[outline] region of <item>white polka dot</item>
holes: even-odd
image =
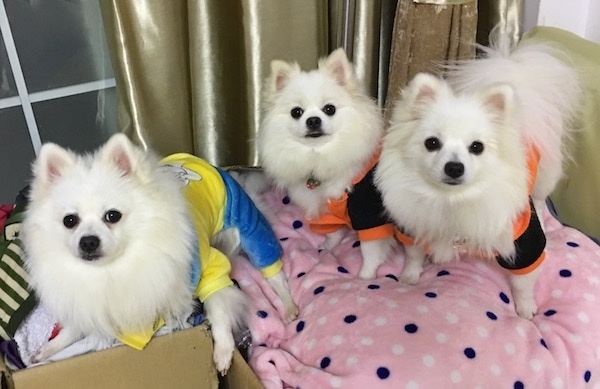
[[[341,387],[342,383],[342,379],[340,377],[334,376],[335,377],[331,377],[330,382],[331,386],[335,388],[337,388]]]
[[[400,355],[404,353],[404,348],[403,346],[399,344],[396,344],[392,346],[392,353],[396,355]]]
[[[518,326],[516,327],[516,331],[520,336],[525,337],[526,335],[526,331],[520,326]]]
[[[327,317],[325,316],[323,316],[321,317],[317,320],[317,322],[320,326],[321,325],[325,324],[327,321]]]
[[[400,293],[405,293],[409,290],[407,288],[401,287],[399,288],[397,288],[396,291]]]
[[[385,304],[386,304],[386,306],[390,308],[394,308],[398,307],[398,305],[395,301],[391,300],[387,300]]]
[[[500,367],[496,364],[492,364],[490,368],[490,369],[492,373],[493,374],[497,376],[501,375],[502,371]]]
[[[582,336],[578,334],[569,334],[569,338],[572,343],[581,343],[582,339]]]
[[[337,336],[333,336],[331,342],[335,345],[341,345],[344,341],[344,340],[343,336],[339,335],[335,335]]]
[[[342,289],[347,290],[351,288],[352,286],[352,284],[348,282],[341,284],[340,287]]]
[[[477,262],[475,266],[480,270],[484,271],[487,270],[488,270],[488,266],[485,263],[481,262]]]
[[[481,284],[484,284],[485,282],[485,280],[479,275],[475,275],[474,277],[475,281]]]
[[[457,383],[461,382],[462,378],[462,377],[459,371],[455,370],[453,370],[450,374],[450,378],[453,383]]]
[[[559,377],[554,377],[556,378],[552,379],[551,384],[552,388],[557,389],[562,389],[564,386],[563,380]]]
[[[308,350],[312,350],[315,346],[317,344],[317,340],[315,339],[311,339],[313,340],[308,341],[306,345],[306,347]]]
[[[423,362],[425,366],[430,367],[432,367],[435,363],[435,359],[430,355],[425,355],[423,358]]]
[[[554,289],[551,294],[553,298],[561,298],[563,295],[563,291],[560,289]]]
[[[247,287],[251,285],[252,284],[249,280],[245,279],[240,279],[242,280],[238,280],[238,281],[240,285],[240,286]]]
[[[463,307],[464,308],[468,308],[470,306],[468,301],[463,299],[460,299],[458,302],[459,306]]]
[[[305,289],[306,289],[310,288],[313,284],[313,281],[309,280],[310,279],[306,279],[301,283],[301,287]]]
[[[515,345],[512,343],[506,343],[504,346],[504,348],[507,354],[511,355],[515,353],[516,349]]]
[[[489,335],[489,333],[487,329],[481,326],[480,326],[476,328],[476,331],[480,337],[488,337]]]
[[[304,308],[304,312],[307,313],[312,313],[314,311],[315,307],[314,303],[310,303]]]
[[[572,253],[568,253],[564,256],[569,260],[573,260],[577,258],[578,257],[574,254]]]
[[[419,387],[418,383],[413,380],[410,380],[406,385],[406,389],[418,389]]]
[[[361,339],[361,344],[368,346],[372,345],[374,341],[373,340],[371,337],[366,337]]]
[[[457,315],[451,312],[448,312],[446,316],[447,321],[452,324],[456,324],[458,321],[459,320]]]
[[[584,299],[590,302],[594,301],[596,300],[596,296],[594,294],[588,293],[584,293],[583,298],[584,296]]]
[[[447,335],[443,333],[437,333],[435,337],[437,342],[442,344],[447,342]]]
[[[360,296],[356,298],[356,300],[358,304],[364,304],[368,302],[368,299],[366,297]]]
[[[600,360],[600,347],[598,348],[597,348],[595,352],[596,358],[596,359]]]
[[[333,297],[328,300],[329,304],[335,305],[336,304],[340,301],[339,300],[337,297]]]
[[[600,280],[599,278],[594,276],[591,276],[587,278],[589,283],[592,285],[596,285],[600,284]]]
[[[430,309],[426,306],[424,305],[420,305],[416,307],[418,312],[423,314],[428,312],[429,310]]]
[[[600,389],[600,382],[596,382],[598,383],[595,383],[593,389]]]
[[[579,320],[583,323],[588,323],[589,321],[589,316],[584,312],[579,312],[577,316]]]
[[[538,324],[538,330],[539,328],[540,332],[547,332],[551,330],[551,329],[550,325],[546,322],[545,322]]]
[[[532,369],[533,370],[537,372],[541,371],[543,367],[542,363],[540,360],[536,359],[532,359],[529,364]]]
[[[374,324],[379,327],[384,326],[387,322],[386,318],[384,317],[379,317],[375,319]]]
[[[346,365],[349,366],[355,366],[359,363],[358,358],[354,357],[349,357],[346,362]]]

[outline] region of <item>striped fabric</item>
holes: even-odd
[[[7,220],[2,235],[0,235],[0,337],[6,340],[11,339],[20,324],[34,307],[36,302],[34,297],[29,288],[29,277],[24,268],[23,259],[23,252],[21,242],[18,237],[20,229],[20,224],[23,214],[24,206],[17,206],[13,211]]]

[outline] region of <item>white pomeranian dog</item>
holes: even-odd
[[[272,71],[265,88],[265,116],[257,137],[257,147],[263,169],[279,188],[286,190],[291,200],[301,208],[312,230],[328,235],[320,248],[330,250],[340,243],[348,227],[358,231],[363,261],[359,276],[365,279],[375,278],[378,267],[391,255],[396,242],[393,236],[393,226],[384,214],[380,196],[373,184],[373,168],[378,160],[383,132],[382,115],[374,100],[365,93],[343,49],[337,49],[327,57],[320,60],[317,69],[303,72],[297,64],[274,59],[271,64]]]
[[[445,81],[428,74],[419,74],[407,86],[393,113],[389,130],[385,137],[381,159],[376,174],[376,185],[380,188],[386,208],[398,227],[398,238],[405,243],[407,259],[400,279],[409,284],[417,284],[427,255],[435,263],[443,263],[456,259],[462,254],[473,254],[496,259],[501,266],[510,270],[510,283],[517,314],[530,320],[537,311],[534,289],[538,266],[544,258],[545,238],[541,221],[546,199],[561,177],[563,161],[566,157],[565,138],[569,136],[570,122],[577,108],[580,90],[576,71],[563,60],[558,49],[550,45],[527,40],[511,46],[508,34],[500,34],[497,27],[491,35],[491,43],[483,58],[467,61],[450,68]]]
[[[235,345],[233,333],[245,322],[246,298],[229,277],[230,263],[226,255],[235,252],[235,245],[241,241],[251,260],[264,273],[283,300],[288,317],[295,317],[297,309],[292,300],[279,257],[282,250],[265,220],[233,179],[200,159],[187,154],[174,154],[161,161],[153,154],[133,145],[124,134],[116,134],[94,154],[78,155],[55,144],[45,144],[33,166],[34,177],[22,229],[22,239],[25,249],[25,264],[30,274],[30,282],[40,301],[55,317],[62,328],[57,336],[42,347],[34,357],[34,362],[43,361],[84,336],[97,339],[100,347],[109,346],[115,339],[141,350],[163,324],[182,329],[193,310],[195,297],[203,302],[214,340],[214,360],[218,370],[225,374],[230,365]],[[228,244],[226,254],[210,244],[211,238]],[[230,209],[229,203],[240,205],[239,209]]]

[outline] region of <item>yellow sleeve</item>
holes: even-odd
[[[229,259],[221,252],[215,248],[207,245],[207,255],[202,255],[201,264],[201,274],[199,283],[196,289],[196,295],[202,303],[213,293],[225,287],[233,285],[231,278],[229,276],[231,269],[231,265]]]

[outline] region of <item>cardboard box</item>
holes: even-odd
[[[258,389],[264,387],[236,349],[233,364],[227,375],[220,379],[212,361],[212,339],[206,324],[154,338],[142,352],[126,346],[121,346],[18,371],[10,371],[4,363],[0,361],[0,372],[2,376],[2,389],[38,389],[42,388],[81,389],[97,389],[173,388],[182,389],[189,388]]]

